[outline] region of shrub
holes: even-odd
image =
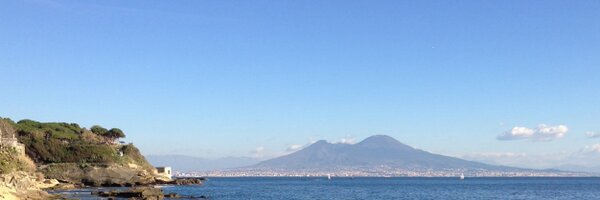
[[[107,137],[115,139],[120,138],[124,138],[125,136],[124,132],[120,129],[116,128],[113,128],[109,130],[106,135]]]
[[[104,142],[109,134],[109,131],[99,126],[92,127],[90,132],[76,124],[72,123],[42,123],[31,120],[21,120],[16,125],[19,141],[25,145],[27,154],[38,163],[61,163],[65,162],[86,163],[112,163],[116,161],[117,157],[117,150]],[[118,129],[111,129],[110,134],[115,135],[119,135],[123,133]]]
[[[107,135],[105,134],[109,131],[107,129],[102,127],[98,125],[95,125],[91,127],[90,130],[94,133],[101,136]]]

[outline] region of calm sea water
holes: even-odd
[[[600,199],[600,178],[469,178],[462,180],[455,178],[337,178],[333,177],[330,181],[325,178],[211,178],[202,186],[171,186],[163,187],[165,193],[175,192],[182,195],[201,196],[206,196],[210,199],[223,200],[254,199],[258,200],[267,199],[455,199],[459,200],[470,199],[574,199]]]

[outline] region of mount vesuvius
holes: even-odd
[[[296,152],[283,156],[261,162],[250,167],[256,169],[301,170],[321,170],[344,169],[358,169],[379,168],[383,167],[390,168],[399,168],[411,170],[452,170],[450,169],[466,170],[518,171],[522,169],[509,167],[491,165],[435,154],[420,150],[404,144],[389,136],[383,135],[375,135],[355,144],[339,144],[329,143],[323,140],[314,143]]]

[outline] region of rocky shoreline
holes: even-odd
[[[43,190],[54,186],[59,183],[55,180],[49,179],[44,179],[37,174],[30,173],[24,172],[15,172],[7,174],[0,174],[0,199],[5,199],[9,200],[14,199],[50,199],[54,198]]]
[[[127,185],[123,186],[119,185],[103,185],[108,188],[99,188],[95,186],[87,186],[75,185],[68,183],[63,183],[59,184],[55,187],[49,189],[49,192],[55,195],[55,198],[60,199],[64,198],[68,199],[73,197],[68,195],[69,191],[76,191],[78,195],[86,195],[107,198],[121,198],[147,200],[160,200],[165,198],[174,199],[209,199],[205,196],[186,196],[175,193],[171,193],[165,194],[159,186],[178,185],[202,185],[205,180],[204,178],[175,178],[171,180],[156,179],[151,183],[133,186]]]
[[[137,188],[132,188],[128,190],[120,191],[115,190],[107,191],[92,192],[91,194],[97,196],[101,197],[116,198],[141,199],[146,200],[160,200],[165,198],[176,199],[209,199],[205,196],[189,196],[181,195],[176,193],[172,193],[164,194],[161,188],[149,187],[135,187]]]

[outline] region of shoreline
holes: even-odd
[[[157,180],[153,183],[141,185],[119,186],[101,186],[97,187],[91,186],[77,186],[70,184],[63,184],[53,188],[46,188],[44,191],[51,195],[58,195],[56,199],[63,198],[90,198],[97,197],[120,198],[141,197],[145,199],[161,199],[165,197],[174,198],[198,198],[202,199],[202,197],[184,196],[177,193],[164,193],[162,189],[169,186],[200,186],[207,180],[204,178],[191,178],[174,178],[170,180]],[[69,186],[67,187],[60,187],[62,186]]]
[[[409,178],[428,179],[432,178],[447,179],[459,178],[459,176],[333,176],[332,174],[331,178],[342,178],[346,179],[359,178]],[[600,175],[596,176],[464,176],[467,178],[592,178],[596,178],[600,179]],[[207,176],[206,179],[217,178],[326,178],[329,176]]]
[[[357,193],[353,193],[354,197],[389,197],[388,188],[421,188],[423,193],[415,194],[414,198],[442,197],[439,195],[449,195],[445,193],[436,193],[440,185],[444,188],[451,188],[452,194],[459,196],[466,194],[473,190],[484,191],[487,197],[498,197],[504,195],[503,190],[514,191],[523,191],[518,186],[526,186],[528,195],[540,198],[536,192],[541,185],[552,188],[560,188],[583,185],[591,189],[585,190],[585,195],[592,195],[597,194],[593,187],[599,183],[600,177],[476,177],[471,179],[467,178],[463,180],[457,178],[439,177],[357,177],[351,178],[341,177],[328,180],[324,177],[313,177],[309,178],[295,177],[208,177],[207,184],[203,186],[167,185],[157,185],[152,187],[163,190],[165,199],[179,199],[175,196],[167,196],[171,193],[178,193],[182,199],[241,199],[247,195],[258,199],[279,199],[293,195],[297,197],[316,198],[326,197],[331,194],[320,190],[329,188],[344,191],[358,191]],[[49,191],[50,194],[59,194],[65,197],[84,198],[95,198],[100,191],[120,190],[124,191],[132,188],[126,187],[115,188],[111,187],[88,187],[71,190],[61,190]],[[372,193],[366,194],[354,189],[367,187]],[[281,183],[290,190],[276,190],[281,187]],[[402,197],[408,193],[397,193],[398,197]],[[306,190],[313,191],[309,193],[301,192]]]

